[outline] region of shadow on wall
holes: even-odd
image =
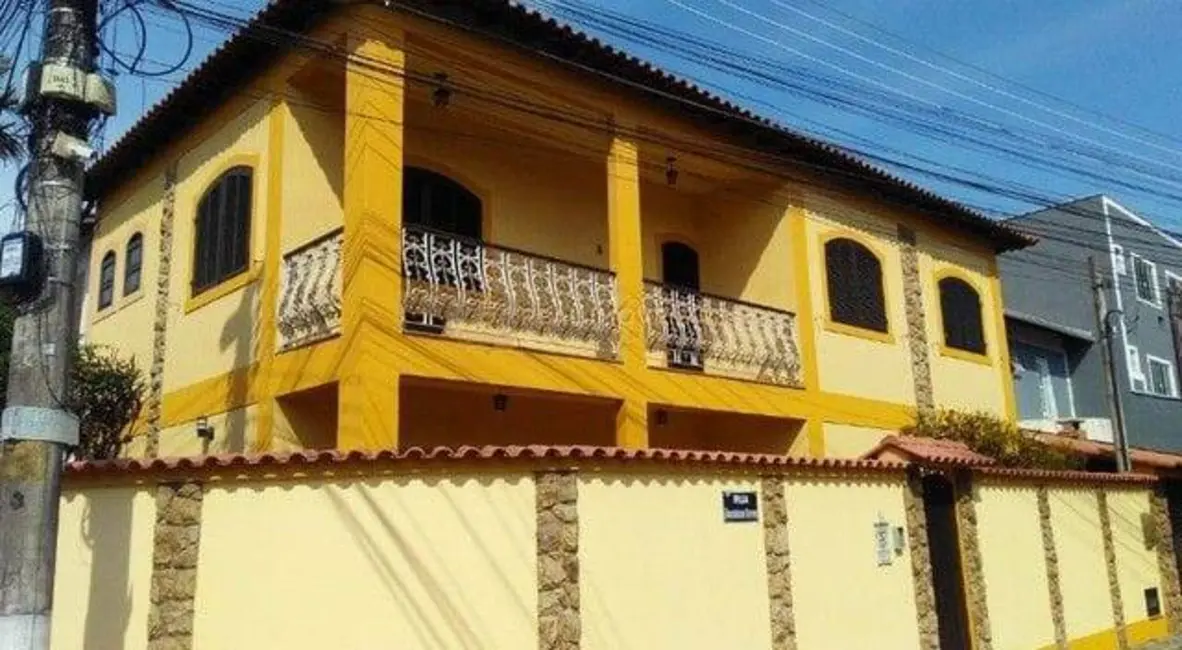
[[[130,554],[133,501],[137,492],[129,490],[95,491],[90,493],[81,522],[82,541],[90,551],[90,568],[89,591],[86,602],[84,631],[87,648],[124,648],[131,614]],[[76,493],[70,500],[87,498]]]
[[[423,550],[434,548],[424,538],[416,539],[415,531],[425,529],[416,519],[416,509],[399,504],[397,498],[389,498],[385,504],[380,503],[374,493],[392,481],[375,479],[362,482],[329,484],[322,488],[339,517],[389,594],[391,603],[403,608],[402,618],[411,623],[418,647],[453,648],[457,650],[493,650],[481,627],[499,622],[479,620],[479,596],[474,595],[469,603],[464,595],[465,576],[450,572],[448,558]],[[469,517],[445,485],[450,479],[426,477],[412,480],[442,492],[448,511],[437,513],[439,518],[455,521],[464,529],[467,552],[478,554],[486,566],[493,568],[504,593],[514,595],[513,610],[531,627],[535,626],[532,608],[515,589],[499,558],[489,550],[485,538],[490,535],[501,535],[520,527],[519,523],[506,522],[495,530],[479,530],[472,526]],[[472,477],[463,481],[478,481],[487,497],[493,479]],[[518,562],[531,567],[536,560],[532,553],[524,553]],[[489,499],[486,504],[490,513],[502,510]],[[412,479],[395,479],[401,490]],[[345,499],[344,492],[353,492],[358,498]],[[532,547],[528,544],[517,544],[523,552]],[[442,618],[442,627],[435,622]]]

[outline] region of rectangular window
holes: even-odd
[[[1156,273],[1156,266],[1151,262],[1139,256],[1133,256],[1133,262],[1136,292],[1138,299],[1155,305],[1159,304],[1158,291],[1158,283]]]
[[[1171,363],[1165,360],[1150,356],[1146,356],[1149,370],[1148,391],[1158,396],[1175,397],[1175,385],[1173,367]]]

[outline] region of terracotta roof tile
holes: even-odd
[[[1062,435],[1039,432],[1033,434],[1038,441],[1054,446],[1067,451],[1094,458],[1114,456],[1114,446],[1110,443],[1101,442]],[[1130,450],[1130,459],[1133,464],[1155,469],[1182,469],[1182,454],[1171,453],[1133,446]]]
[[[710,92],[524,5],[508,0],[402,0],[394,9],[414,13],[490,38],[509,42],[591,73],[609,76],[623,85],[647,91],[651,100],[668,103],[686,116],[726,125],[737,135],[745,137],[751,146],[857,180],[886,199],[892,198],[990,241],[998,251],[1026,247],[1037,241],[1032,236],[892,174],[841,147],[786,128]],[[88,193],[101,196],[108,188],[141,167],[168,142],[216,108],[218,104],[296,42],[285,33],[306,31],[337,3],[332,0],[272,0],[248,24],[225,41],[179,85],[154,106],[97,161],[88,173]]]
[[[478,461],[516,460],[527,461],[592,461],[665,464],[720,465],[759,468],[790,468],[896,472],[905,469],[905,464],[861,459],[817,459],[747,453],[658,449],[630,450],[614,447],[534,445],[530,446],[440,447],[429,449],[416,447],[401,451],[297,451],[288,453],[236,454],[150,459],[120,459],[104,461],[78,461],[67,465],[67,474],[73,476],[140,474],[194,470],[211,470],[240,468],[275,468],[297,466],[331,466],[353,464]]]
[[[1158,482],[1159,477],[1153,474],[1131,473],[1122,474],[1099,472],[1069,471],[1009,468],[997,467],[983,467],[973,470],[978,475],[1021,479],[1029,481],[1045,481],[1079,483],[1123,483],[1142,484]]]
[[[974,451],[963,442],[924,437],[893,435],[885,438],[873,449],[862,457],[868,459],[878,459],[893,450],[914,462],[927,465],[945,465],[977,467],[995,465],[997,461],[991,457]]]

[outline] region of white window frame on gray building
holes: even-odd
[[[1161,307],[1161,297],[1157,269],[1157,265],[1149,259],[1131,252],[1129,256],[1132,261],[1132,275],[1135,292],[1138,301],[1157,308]],[[1142,296],[1141,270],[1143,264],[1149,276],[1147,285],[1152,293],[1151,297]]]
[[[1177,388],[1173,364],[1169,360],[1151,355],[1146,355],[1146,361],[1148,368],[1146,379],[1147,392],[1154,395],[1173,398],[1177,397]],[[1165,386],[1159,386],[1154,373],[1155,368],[1162,370],[1162,378],[1165,382]]]

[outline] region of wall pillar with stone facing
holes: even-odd
[[[1099,488],[1096,493],[1107,574],[1118,646],[1119,650],[1126,650],[1129,646],[1123,602],[1120,586],[1115,547],[1107,492]]]
[[[916,405],[921,411],[934,411],[935,403],[926,318],[923,299],[923,285],[920,270],[920,263],[915,230],[899,223],[897,230],[901,253],[908,347],[911,359]]]
[[[954,475],[957,526],[962,558],[962,568],[968,614],[974,650],[992,650],[992,632],[987,601],[984,568],[978,533],[978,521],[976,509],[973,477],[970,471],[957,471]]]
[[[921,650],[940,650],[938,619],[928,536],[926,514],[924,504],[922,476],[919,470],[914,468],[908,472],[906,485],[904,491],[904,504],[906,516],[907,545],[910,552],[914,593]]]
[[[156,523],[153,544],[153,557],[148,624],[148,650],[186,650],[193,647],[194,602],[197,584],[203,497],[203,486],[198,482],[161,484],[158,488],[156,499]]]
[[[1068,643],[1064,605],[1057,552],[1056,548],[1049,493],[1045,484],[1037,487],[1038,511],[1047,576],[1048,594],[1056,646],[1062,650],[1069,648]]]
[[[548,472],[536,474],[537,557],[538,603],[538,650],[577,650],[581,642],[581,625],[579,559],[578,480],[574,472]]]
[[[1163,610],[1167,618],[1170,635],[1182,634],[1182,591],[1180,587],[1173,527],[1170,520],[1166,486],[1159,483],[1151,495],[1151,516],[1156,539],[1156,553],[1162,587],[1162,600]]]
[[[153,344],[147,395],[147,440],[144,453],[148,457],[154,457],[158,455],[163,399],[164,394],[163,379],[167,340],[167,328],[170,303],[171,265],[175,212],[177,176],[177,164],[171,163],[164,172],[164,187],[157,253],[158,269],[156,280],[156,297],[153,328]]]
[[[788,518],[784,480],[777,476],[763,477],[761,488],[766,560],[767,564],[772,650],[797,650],[792,594],[790,550],[788,528]]]

